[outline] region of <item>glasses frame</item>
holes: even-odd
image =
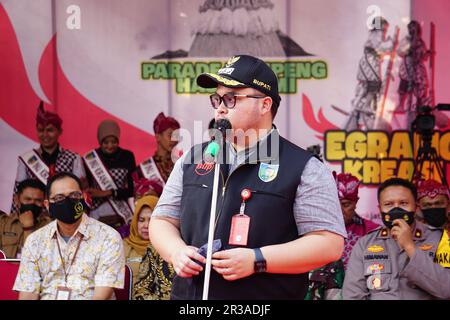
[[[267,95],[262,96],[260,95],[255,95],[239,94],[235,94],[232,92],[228,92],[221,96],[217,93],[211,94],[210,96],[210,100],[212,108],[217,109],[218,109],[222,102],[224,106],[228,109],[233,109],[235,108],[237,99],[234,97],[242,97],[260,99],[268,97]],[[223,97],[227,95],[231,96],[235,99],[232,101],[234,101],[232,106],[228,106]],[[219,97],[219,104],[215,108],[213,101],[213,97]]]
[[[79,191],[74,191],[72,192],[66,196],[62,194],[57,194],[51,198],[49,198],[49,202],[52,203],[59,203],[63,201],[67,198],[69,198],[73,200],[79,200],[83,199],[83,193]],[[55,197],[58,197],[58,199],[60,195],[61,196],[65,198],[61,198],[59,200],[55,200]],[[74,196],[75,194],[79,194],[79,196]]]

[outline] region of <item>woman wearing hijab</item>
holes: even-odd
[[[99,148],[89,151],[83,158],[89,173],[89,180],[91,188],[87,189],[92,199],[92,209],[89,216],[98,220],[116,229],[118,229],[132,220],[133,212],[128,203],[128,198],[133,197],[134,191],[133,181],[131,175],[136,167],[135,158],[133,152],[120,148],[120,129],[118,124],[112,120],[105,120],[98,126],[97,136],[99,144]]]
[[[130,236],[124,240],[125,244],[125,251],[126,263],[132,268],[133,274],[133,300],[169,300],[172,286],[172,281],[175,275],[173,267],[162,259],[150,243],[149,238],[148,227],[151,217],[151,213],[156,205],[158,198],[151,195],[147,195],[140,198],[136,203],[135,214],[131,223]],[[150,186],[142,190],[144,195]]]
[[[138,278],[139,266],[145,253],[150,243],[149,238],[148,227],[151,217],[152,212],[156,205],[158,200],[158,198],[154,196],[146,196],[139,199],[136,203],[135,211],[131,223],[129,236],[123,240],[126,263],[132,270],[133,274],[133,287]]]

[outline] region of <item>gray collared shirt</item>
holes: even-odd
[[[329,231],[346,237],[347,235],[337,192],[335,181],[330,171],[324,164],[313,156],[307,163],[302,173],[301,180],[297,190],[293,208],[294,215],[299,235],[303,235],[315,231]],[[175,164],[173,169],[152,216],[168,217],[175,219],[180,219],[180,209],[183,186],[183,165],[188,153],[187,151]],[[230,162],[230,173],[243,163],[250,154],[255,151],[256,146],[248,150],[240,152],[236,152],[233,148],[229,148]]]

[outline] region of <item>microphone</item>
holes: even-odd
[[[215,129],[219,130],[222,134],[222,135],[225,139],[226,134],[226,130],[229,130],[233,127],[228,119],[220,119],[214,122],[214,129]]]
[[[221,119],[214,122],[214,129],[220,131],[220,135],[216,130],[216,133],[207,147],[205,151],[205,160],[208,162],[214,162],[218,155],[220,150],[220,145],[223,145],[226,137],[227,130],[231,130],[232,126],[228,119]]]

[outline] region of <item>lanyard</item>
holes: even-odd
[[[64,276],[65,286],[67,286],[67,280],[69,273],[70,270],[74,262],[80,246],[83,237],[80,233],[79,239],[76,250],[68,268],[66,272],[66,265],[62,255],[60,246],[57,237],[54,239],[56,239],[59,255],[63,266]]]

